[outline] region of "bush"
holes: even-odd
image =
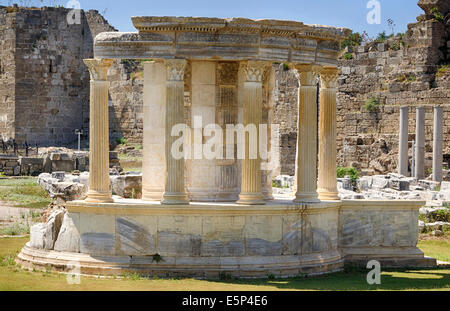
[[[377,110],[380,103],[379,104],[379,99],[378,99],[373,96],[371,96],[366,102],[364,106],[364,110],[368,111],[369,112],[373,112]]]
[[[351,181],[354,182],[360,177],[358,172],[355,168],[351,167],[351,168],[338,167],[337,170],[337,177],[339,178],[343,178],[347,176],[350,176]]]
[[[283,66],[283,70],[285,71],[289,71],[290,70],[290,66],[288,64],[284,63]]]
[[[120,145],[126,145],[128,144],[128,140],[124,137],[120,137],[122,138],[119,138],[115,141]]]
[[[439,78],[447,74],[450,70],[450,64],[444,64],[442,65],[438,68],[438,69],[437,75],[435,75]]]
[[[382,31],[384,32],[379,33],[376,39],[375,38],[375,42],[381,43],[385,41],[390,37],[388,36],[387,36],[385,31]]]
[[[444,15],[440,12],[439,12],[437,8],[433,8],[431,11],[431,13],[436,21],[440,22],[444,22]]]
[[[352,60],[353,58],[353,53],[347,53],[345,54],[344,55],[344,59],[347,60]]]
[[[346,48],[346,47],[350,47],[362,45],[361,44],[363,40],[362,36],[358,33],[358,32],[350,34],[346,39],[344,39],[341,45],[341,48],[342,50]]]

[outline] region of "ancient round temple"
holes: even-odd
[[[336,99],[338,71],[337,62],[341,41],[350,30],[291,21],[176,17],[132,17],[137,33],[102,33],[95,38],[95,59],[84,60],[91,73],[90,152],[90,189],[87,200],[68,203],[68,211],[53,249],[47,250],[37,249],[28,244],[17,258],[25,266],[48,266],[67,272],[70,266],[79,265],[82,274],[121,274],[132,271],[148,275],[173,276],[216,277],[223,273],[237,277],[296,276],[300,274],[320,274],[341,270],[346,261],[365,264],[367,260],[377,259],[390,266],[432,265],[433,261],[425,258],[416,246],[418,237],[418,210],[424,202],[406,201],[341,201],[338,195],[336,172]],[[223,148],[227,156],[212,159],[194,154],[190,157],[173,157],[173,147],[181,137],[173,130],[181,123],[200,131],[200,135],[187,135],[186,145],[194,147],[208,142],[212,124],[223,128],[239,125],[246,126],[267,124],[267,136],[271,136],[274,80],[273,63],[283,63],[297,69],[299,82],[298,141],[296,191],[292,198],[275,198],[272,194],[272,176],[270,167],[262,169],[263,159],[249,156],[251,148],[250,135],[242,142],[227,137],[215,148]],[[144,151],[142,200],[126,200],[112,196],[109,183],[108,90],[107,72],[114,59],[141,59],[144,63]],[[242,160],[237,156],[239,148],[245,151]]]

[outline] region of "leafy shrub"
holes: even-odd
[[[115,141],[120,145],[126,145],[128,144],[128,140],[124,137],[120,137],[122,138],[119,138]]]
[[[347,60],[352,60],[353,58],[353,53],[347,53],[345,54],[344,55],[344,59]]]
[[[436,21],[440,22],[444,22],[444,15],[440,12],[439,12],[437,8],[433,8],[431,11],[431,13]]]
[[[351,168],[338,167],[337,170],[337,177],[339,178],[343,178],[347,176],[350,176],[351,181],[354,182],[360,177],[358,172],[355,168],[351,167]]]
[[[363,40],[363,39],[359,32],[355,32],[357,33],[351,33],[348,37],[344,39],[341,45],[341,48],[342,50],[346,48],[347,47],[360,46]]]
[[[390,37],[388,36],[387,35],[385,31],[384,31],[380,33],[379,33],[376,39],[375,38],[375,42],[380,43],[384,42],[385,41]]]
[[[379,104],[379,99],[378,99],[373,96],[371,96],[366,102],[364,106],[364,110],[369,111],[367,112],[372,112],[376,111],[380,103]]]
[[[285,71],[289,71],[290,69],[290,68],[289,64],[284,63],[283,66],[283,70]]]
[[[450,64],[445,64],[441,65],[438,69],[437,75],[436,75],[438,78],[444,76],[446,74],[450,71]]]

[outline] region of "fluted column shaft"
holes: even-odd
[[[415,178],[420,180],[425,178],[425,120],[425,107],[418,107],[416,111],[416,152],[415,154],[416,158],[415,165]]]
[[[317,92],[317,75],[313,70],[313,66],[305,65],[297,65],[296,68],[298,70],[300,86],[299,91],[298,133],[297,142],[297,189],[295,203],[311,203],[318,202],[317,183]]]
[[[246,62],[241,64],[245,79],[243,86],[243,125],[246,127],[250,125],[254,125],[258,131],[258,142],[250,141],[251,135],[246,134],[245,145],[245,159],[242,160],[242,181],[241,192],[238,204],[247,205],[261,205],[265,204],[264,197],[262,193],[262,184],[261,161],[258,147],[256,159],[250,159],[250,144],[259,144],[259,126],[262,122],[263,94],[263,77],[268,67],[266,62]]]
[[[434,129],[433,136],[434,134],[433,147],[433,181],[438,182],[443,182],[443,107],[434,107]]]
[[[166,60],[167,77],[166,86],[166,152],[165,150],[166,158],[167,174],[165,190],[163,197],[162,204],[171,205],[178,205],[189,204],[189,201],[185,186],[185,158],[177,159],[172,154],[172,147],[179,138],[171,136],[173,127],[179,124],[184,124],[184,73],[186,65],[186,60],[174,59],[176,60]]]
[[[108,97],[109,83],[107,80],[107,72],[113,63],[111,59],[85,59],[84,61],[89,69],[91,77],[90,86],[90,178],[89,191],[87,197],[86,202],[95,203],[109,203],[113,202],[110,189],[109,170],[109,132],[108,109]]]
[[[399,141],[399,164],[398,171],[400,175],[407,176],[409,169],[409,152],[408,154],[409,146],[409,107],[400,107],[400,118]]]
[[[338,69],[331,67],[324,67],[320,73],[321,82],[320,97],[319,135],[319,178],[318,185],[319,199],[324,201],[329,200],[340,200],[337,187],[337,146],[336,142],[337,136],[337,122],[336,117],[337,113],[336,102],[337,87]]]

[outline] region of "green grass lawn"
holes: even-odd
[[[430,257],[435,258],[438,260],[446,262],[450,262],[450,240],[428,240],[424,241],[420,241],[418,246],[426,255]]]
[[[37,178],[26,178],[22,179],[0,179],[0,200],[15,207],[21,207],[35,209],[42,209],[48,206],[52,201],[49,197],[48,193],[41,186],[37,184]]]
[[[65,275],[49,273],[24,271],[15,266],[14,261],[15,256],[29,239],[25,238],[9,238],[0,240],[0,291],[38,290],[51,291],[86,291],[111,290],[126,291],[130,290],[139,291],[265,291],[292,290],[423,290],[450,290],[450,269],[427,269],[396,271],[384,271],[382,277],[382,286],[369,286],[366,281],[367,271],[361,270],[350,270],[320,277],[264,280],[211,280],[207,281],[191,279],[143,279],[135,275],[131,275],[115,279],[101,279],[90,277],[82,277],[80,285],[69,285]],[[449,241],[437,247],[430,241],[424,241],[420,244],[424,250],[429,247],[435,251],[443,258],[450,255]]]

